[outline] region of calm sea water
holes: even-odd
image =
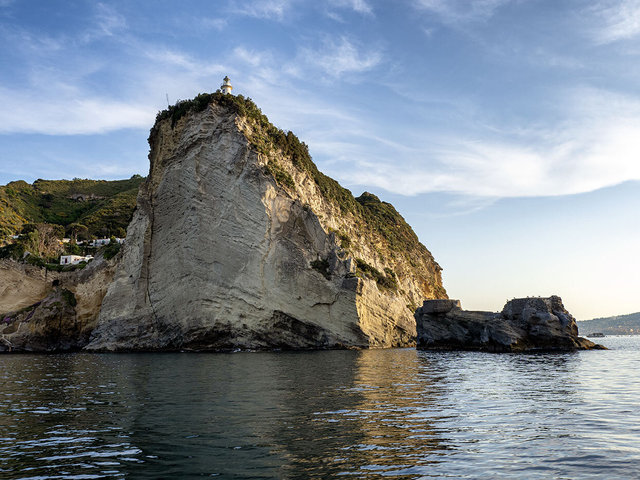
[[[291,353],[183,354],[128,354],[0,355],[0,479],[187,478],[380,478],[403,479],[434,478],[640,478],[640,337],[609,337],[599,340],[612,350],[546,355],[418,352],[412,349]]]

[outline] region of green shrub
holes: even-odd
[[[61,294],[66,303],[71,306],[74,307],[77,305],[77,301],[75,295],[71,291],[66,289],[62,289]]]
[[[110,242],[110,243],[103,247],[103,257],[107,260],[109,260],[115,256],[120,250],[121,246],[114,238],[114,240]]]
[[[383,289],[396,291],[398,287],[396,275],[391,269],[385,268],[386,275],[382,273],[374,267],[357,257],[356,262],[356,275],[374,280],[375,280],[379,287]]]
[[[295,183],[293,179],[288,172],[281,167],[276,161],[272,159],[268,163],[266,167],[267,171],[275,178],[276,182],[280,185],[284,185],[291,189],[295,189]]]
[[[348,250],[351,245],[351,240],[349,236],[341,232],[338,232],[337,236],[340,241],[340,245],[342,249]]]

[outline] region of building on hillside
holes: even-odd
[[[87,262],[93,259],[94,257],[90,255],[86,256],[72,255],[64,255],[60,257],[60,265],[75,265],[82,262]]]
[[[90,241],[89,246],[94,247],[98,247],[102,246],[107,245],[110,243],[110,239],[108,238],[100,238],[102,239],[97,239]]]
[[[230,85],[230,80],[228,76],[225,76],[224,80],[223,78],[224,83],[220,86],[222,93],[227,94],[231,94],[231,92],[233,88],[231,84]]]
[[[110,243],[110,238],[103,238],[99,239],[91,240],[88,245],[92,247],[99,247],[107,245]],[[122,238],[116,238],[116,242],[120,244],[124,244],[126,239]]]

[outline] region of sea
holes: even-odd
[[[425,352],[409,349],[297,352],[192,353],[0,355],[0,479],[180,479],[216,477],[222,479],[424,479],[436,478],[473,479],[640,479],[640,336],[614,336],[596,339],[610,350],[549,354],[494,354],[471,352]]]

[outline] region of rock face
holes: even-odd
[[[0,284],[5,286],[0,295],[0,312],[6,312],[0,315],[0,352],[41,352],[74,351],[82,349],[89,341],[90,335],[96,324],[102,300],[113,277],[116,260],[108,261],[98,258],[82,270],[62,273],[47,271],[41,268],[7,260],[0,261]]]
[[[98,323],[87,349],[101,351],[144,350],[224,350],[231,349],[379,347],[409,346],[415,344],[414,306],[424,298],[447,298],[441,283],[440,268],[427,250],[415,238],[415,249],[405,252],[392,246],[388,237],[367,227],[363,218],[367,208],[390,208],[372,195],[361,201],[373,202],[350,212],[334,199],[348,191],[340,188],[330,196],[320,182],[327,179],[313,165],[302,168],[296,156],[263,139],[285,134],[239,113],[223,102],[213,101],[203,110],[175,118],[160,119],[151,131],[150,173],[140,190],[136,211],[128,229],[122,260],[103,302]]]
[[[575,319],[563,306],[561,298],[557,296],[546,298],[522,298],[509,301],[500,313],[463,311],[458,300],[436,300],[426,301],[415,313],[418,335],[417,348],[427,350],[476,350],[494,352],[563,351],[583,349],[598,349],[605,348],[578,336],[578,330]]]

